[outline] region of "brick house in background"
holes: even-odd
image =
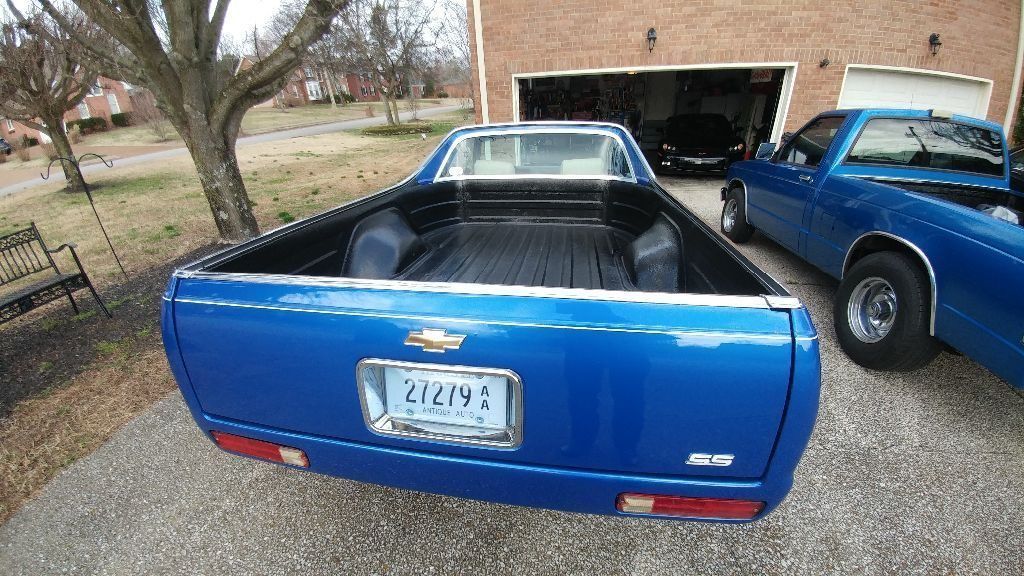
[[[645,148],[657,147],[659,131],[670,116],[687,113],[723,114],[750,145],[769,138],[776,143],[783,132],[793,131],[822,110],[857,107],[936,108],[995,121],[1010,129],[1020,96],[1018,42],[1021,35],[1021,2],[1001,0],[948,0],[944,2],[838,0],[826,4],[801,0],[765,0],[749,3],[665,0],[640,7],[632,1],[576,2],[570,11],[561,3],[538,0],[511,2],[483,0],[468,2],[473,81],[479,100],[477,121],[503,122],[542,119],[598,119],[627,124]],[[568,13],[573,13],[571,34],[564,31]]]
[[[107,123],[108,129],[113,127],[111,115],[121,113],[129,113],[132,109],[130,93],[134,89],[130,84],[104,77],[99,77],[89,93],[78,106],[66,112],[64,116],[65,122],[94,117],[102,117]],[[0,122],[0,136],[11,142],[20,142],[25,138],[34,139],[40,142],[48,142],[49,138],[35,129],[27,127],[14,120],[3,118]]]
[[[350,72],[345,74],[343,83],[341,83],[342,89],[353,97],[359,102],[379,101],[380,97],[368,74],[364,73],[354,73]]]

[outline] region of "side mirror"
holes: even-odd
[[[755,159],[761,160],[765,160],[770,159],[776,149],[776,143],[765,142],[760,144],[757,150],[755,155]]]

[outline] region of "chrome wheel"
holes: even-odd
[[[869,277],[858,283],[853,290],[850,296],[847,307],[848,322],[853,335],[859,340],[866,343],[876,343],[885,338],[894,325],[898,308],[898,302],[896,294],[889,282],[879,277]]]
[[[725,233],[731,232],[736,222],[738,211],[738,204],[735,198],[729,198],[727,201],[722,214],[722,228]]]

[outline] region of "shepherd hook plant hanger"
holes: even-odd
[[[96,208],[88,185],[82,173],[80,166],[80,162],[87,157],[91,156],[98,159],[109,168],[113,168],[113,162],[107,160],[98,154],[92,153],[87,153],[78,157],[78,159],[60,156],[51,160],[47,166],[47,170],[45,175],[40,173],[42,179],[47,180],[50,176],[50,171],[54,162],[60,161],[70,163],[74,168],[78,174],[80,180],[91,207],[112,254],[125,279],[129,279],[107,233]]]

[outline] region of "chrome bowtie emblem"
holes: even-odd
[[[458,350],[466,337],[465,335],[447,334],[445,329],[433,329],[427,328],[419,332],[411,331],[405,340],[405,345],[422,347],[423,351],[442,353],[446,350]]]

